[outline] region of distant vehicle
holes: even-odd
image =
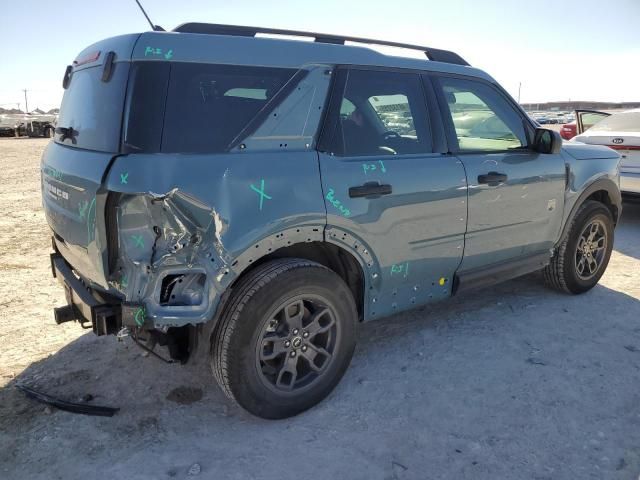
[[[575,121],[572,121],[572,122],[564,124],[561,128],[560,130],[560,134],[562,138],[566,140],[570,140],[577,135],[577,125]]]
[[[30,137],[44,137],[53,138],[57,119],[57,114],[22,113],[24,114],[4,114],[0,115],[0,135],[5,136],[13,136],[17,137],[26,135]]]
[[[614,114],[592,111],[577,111],[577,130],[578,134],[573,141],[596,145],[604,145],[617,151],[621,156],[621,165],[620,188],[623,193],[636,195],[640,195],[640,109],[635,109]]]

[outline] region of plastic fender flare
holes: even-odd
[[[558,240],[557,244],[560,243],[567,233],[567,230],[571,224],[573,219],[581,205],[585,202],[587,198],[597,191],[603,190],[607,192],[612,203],[617,210],[617,214],[613,220],[616,224],[622,212],[622,196],[619,188],[614,181],[609,178],[601,177],[589,184],[578,197],[564,223],[561,234]]]

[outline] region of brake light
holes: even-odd
[[[78,66],[94,62],[100,57],[100,51],[96,51],[81,58],[73,62],[74,66]]]
[[[640,150],[640,146],[620,145],[606,145],[610,148],[616,150]]]

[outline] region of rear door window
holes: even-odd
[[[275,107],[274,98],[296,73],[295,69],[177,63],[172,65],[169,83],[161,148],[162,152],[179,153],[217,153],[227,151],[231,144],[256,116],[261,115]]]
[[[69,85],[64,94],[57,123],[58,127],[71,128],[70,135],[64,135],[56,134],[55,138],[58,143],[84,149],[107,152],[119,152],[122,116],[129,66],[129,62],[116,62],[111,76],[107,82],[102,81],[103,65],[78,70],[73,72]]]
[[[322,148],[337,155],[348,156],[356,156],[390,154],[432,153],[432,141],[428,123],[428,117],[424,95],[418,74],[354,69],[340,75],[346,75],[344,91],[338,107],[328,113],[328,129],[333,131],[330,138]]]

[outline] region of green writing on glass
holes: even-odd
[[[364,163],[361,165],[366,176],[368,172],[379,171],[382,173],[386,173],[386,168],[383,161],[381,160],[376,161],[378,162],[368,163]]]
[[[128,172],[126,172],[120,174],[120,178],[121,184],[127,184],[128,182]]]
[[[398,275],[402,275],[405,279],[408,275],[409,269],[409,262],[406,262],[402,264],[395,264],[391,265],[391,268],[390,272],[391,276]]]
[[[144,55],[145,57],[150,56],[161,56],[168,60],[170,60],[173,56],[173,51],[174,50],[170,49],[164,53],[163,49],[149,46],[147,46],[146,48],[145,46],[145,51]]]
[[[265,180],[261,178],[260,187],[261,188],[259,188],[252,184],[250,186],[251,189],[259,195],[259,210],[262,211],[264,199],[272,200],[272,197],[266,194],[265,191]]]
[[[329,188],[326,196],[326,200],[332,204],[343,216],[348,217],[351,215],[350,210],[343,205],[341,201],[335,198],[335,192],[333,188]]]

